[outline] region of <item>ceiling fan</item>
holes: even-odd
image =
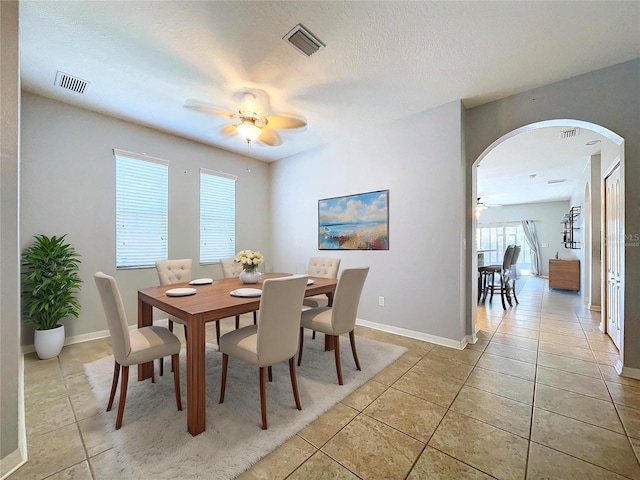
[[[482,202],[481,197],[477,197],[476,210],[483,210],[490,207],[500,207],[503,205],[499,204],[486,204]]]
[[[248,144],[255,143],[267,146],[278,146],[282,144],[282,139],[276,130],[285,129],[299,129],[308,125],[305,119],[299,116],[285,113],[265,115],[262,113],[268,111],[268,94],[262,90],[253,89],[240,91],[236,96],[240,98],[240,106],[236,112],[194,99],[187,99],[183,106],[187,108],[233,119],[231,123],[226,124],[221,127],[220,132],[225,136],[236,134],[240,135]]]

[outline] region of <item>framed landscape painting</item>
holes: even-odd
[[[388,190],[378,191],[318,200],[318,249],[323,250],[389,250],[388,231],[389,212],[388,207]]]

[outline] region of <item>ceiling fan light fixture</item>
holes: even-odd
[[[245,139],[249,143],[255,141],[259,137],[262,132],[261,128],[255,125],[255,122],[251,119],[246,119],[241,123],[236,128],[241,137]]]

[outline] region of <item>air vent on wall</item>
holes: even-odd
[[[565,139],[575,137],[579,135],[579,128],[575,128],[575,129],[566,130],[560,132],[560,139]]]
[[[288,33],[282,38],[287,41],[298,50],[307,56],[310,56],[321,48],[327,46],[302,25],[298,24]]]
[[[554,179],[552,180],[548,180],[547,183],[550,184],[564,183],[567,180],[565,179]]]
[[[84,94],[85,90],[90,83],[86,81],[63,72],[57,71],[55,82],[55,85],[65,89],[67,89],[80,94]]]

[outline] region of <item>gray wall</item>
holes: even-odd
[[[0,350],[1,354],[0,365],[0,466],[0,477],[17,465],[20,460],[19,443],[19,393],[22,380],[20,373],[22,361],[19,348],[20,321],[19,240],[18,230],[19,208],[19,105],[20,99],[18,33],[18,1],[0,1],[0,56],[2,60],[0,75],[1,120],[0,127],[0,241],[2,247],[0,255],[0,290],[2,294],[0,305]]]
[[[551,119],[574,119],[589,122],[606,128],[624,138],[624,166],[622,172],[625,183],[625,222],[627,235],[640,235],[640,189],[634,187],[635,180],[640,178],[640,80],[640,59],[628,62],[552,84],[468,110],[465,116],[465,143],[468,181],[472,179],[472,165],[484,150],[495,141],[507,133],[526,125]],[[640,369],[640,351],[637,347],[640,342],[640,295],[636,295],[640,288],[640,276],[632,273],[640,267],[640,248],[636,242],[628,242],[624,250],[625,275],[624,362],[626,367]],[[469,222],[468,242],[471,238],[471,222]],[[603,151],[602,167],[605,168],[605,156]],[[472,201],[469,195],[468,204]]]
[[[269,177],[267,164],[224,151],[28,93],[23,92],[21,131],[21,247],[26,248],[35,233],[50,235],[68,234],[68,239],[82,256],[80,275],[84,282],[79,298],[82,309],[78,319],[72,318],[64,321],[67,337],[80,337],[107,330],[107,326],[93,278],[94,272],[101,271],[116,277],[131,325],[137,322],[137,289],[159,283],[155,269],[115,270],[115,161],[112,148],[142,153],[170,161],[169,172],[169,258],[194,258],[194,277],[222,278],[219,265],[199,265],[199,167],[218,170],[238,176],[236,187],[236,206],[238,219],[236,245],[238,249],[260,249],[269,261]],[[22,344],[29,345],[33,343],[31,324],[23,327]],[[252,172],[245,171],[248,164]]]
[[[576,251],[577,256],[581,261],[581,286],[583,295],[590,308],[597,310],[601,305],[601,269],[602,265],[601,258],[601,203],[602,199],[601,184],[601,171],[602,157],[608,165],[619,155],[620,148],[615,148],[615,157],[607,160],[607,152],[603,155],[592,155],[578,183],[579,187],[575,191],[570,200],[571,206],[581,206],[581,214],[578,218],[580,249]]]
[[[539,240],[541,256],[542,276],[548,276],[548,260],[555,257],[556,252],[561,259],[576,259],[575,250],[566,249],[562,243],[561,228],[560,221],[563,215],[568,212],[571,204],[567,201],[560,202],[550,202],[515,205],[491,208],[484,210],[478,220],[478,226],[494,223],[517,222],[524,220],[534,220],[537,235]],[[522,248],[528,248],[525,243]],[[542,244],[549,244],[544,248]]]
[[[355,266],[371,266],[364,288],[358,314],[359,318],[391,331],[407,331],[416,337],[459,346],[465,337],[464,312],[466,267],[464,261],[465,186],[461,145],[461,107],[459,102],[454,102],[379,128],[368,125],[367,132],[353,131],[348,139],[276,162],[272,167],[272,245],[274,261],[285,270],[294,270],[298,264],[306,266],[311,256],[340,257],[342,269]],[[319,199],[378,190],[389,189],[389,251],[319,251],[317,238],[318,204]],[[378,306],[378,296],[385,296],[385,307]]]

